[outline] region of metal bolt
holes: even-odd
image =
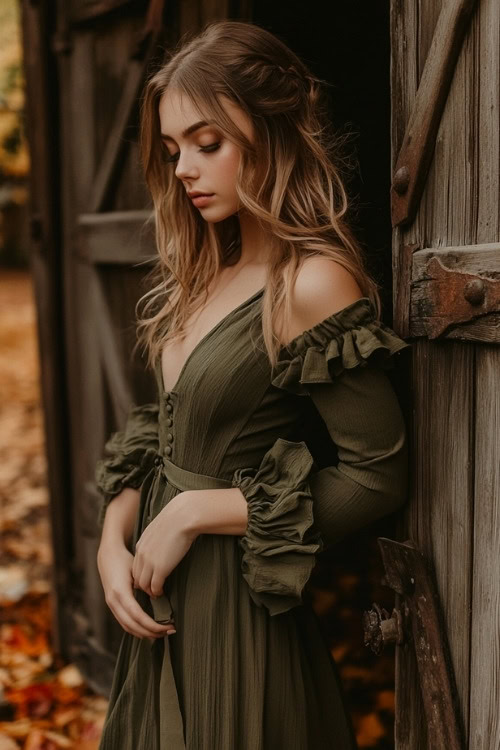
[[[397,170],[394,176],[393,181],[392,187],[397,193],[401,195],[405,193],[409,187],[410,179],[410,173],[408,167],[404,166]]]
[[[464,290],[464,297],[471,305],[476,306],[480,305],[484,302],[485,296],[485,286],[484,282],[480,279],[475,279],[466,283]]]

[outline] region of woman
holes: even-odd
[[[108,606],[124,628],[100,750],[348,750],[356,745],[334,663],[304,593],[318,554],[352,531],[398,508],[405,501],[407,452],[404,420],[385,369],[407,344],[379,320],[380,305],[376,285],[364,268],[360,251],[344,220],[348,200],[333,160],[334,140],[328,130],[320,83],[280,40],[254,24],[224,21],[208,25],[201,34],[178,49],[147,83],[142,105],[141,149],[145,175],[154,203],[159,259],[156,283],[140,302],[139,332],[158,383],[159,403],[132,408],[125,429],[112,436],[95,475],[103,497],[98,565]],[[318,447],[329,452],[329,464],[320,466]]]

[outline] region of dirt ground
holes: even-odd
[[[33,289],[29,272],[0,271],[0,536],[0,750],[56,750],[61,747],[79,750],[96,750],[107,705],[106,699],[92,694],[76,666],[59,662],[51,647],[50,575],[52,560],[42,410],[39,382],[39,364]],[[385,653],[376,657],[363,646],[362,610],[375,600],[388,607],[390,599],[385,600],[378,584],[381,576],[374,535],[358,538],[356,549],[349,540],[338,547],[335,557],[327,564],[318,564],[314,578],[314,605],[339,668],[354,721],[359,747],[391,750],[394,718],[393,655]]]

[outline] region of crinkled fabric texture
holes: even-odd
[[[322,544],[383,515],[405,500],[404,427],[398,402],[388,380],[370,366],[407,345],[375,320],[369,301],[365,297],[296,338],[280,356],[279,373],[273,372],[264,349],[254,343],[253,321],[261,328],[262,292],[258,292],[232,311],[202,339],[186,361],[172,391],[165,391],[160,360],[155,368],[159,395],[158,457],[167,457],[186,472],[223,479],[240,488],[249,505],[246,535],[201,533],[164,581],[163,594],[153,601],[141,588],[132,591],[143,610],[159,622],[171,615],[178,632],[153,643],[124,631],[117,659],[99,750],[248,750],[279,748],[290,750],[354,750],[356,743],[336,667],[311,604],[306,583]],[[133,555],[138,538],[179,493],[158,459],[152,472],[147,471],[156,452],[156,411],[142,407],[108,447],[114,450],[97,471],[99,488],[109,499],[125,485],[142,483],[137,518],[129,545]],[[309,448],[316,454],[318,436],[310,414],[319,415],[331,439],[321,455],[321,469],[315,471]],[[310,399],[302,397],[310,389]]]
[[[108,456],[99,460],[96,465],[95,476],[97,487],[103,497],[98,520],[99,528],[103,527],[106,510],[111,499],[118,494],[126,487],[139,488],[149,472],[153,467],[158,448],[158,420],[159,406],[155,403],[130,408],[124,430],[112,433],[104,448],[104,453]]]
[[[379,366],[387,370],[394,366],[392,355],[410,346],[381,321],[377,320],[374,306],[369,298],[363,297],[343,309],[294,339],[289,346],[283,349],[283,353],[275,369],[276,374],[272,381],[273,385],[299,395],[309,395],[307,384],[331,382],[345,370],[350,370],[357,367]]]
[[[240,488],[248,503],[248,522],[246,534],[238,541],[242,551],[242,574],[249,585],[252,598],[260,606],[266,606],[271,615],[278,614],[302,603],[302,592],[315,564],[315,555],[322,547],[319,532],[313,527],[313,501],[307,478],[314,462],[305,442],[296,443],[280,438],[265,455],[258,469],[248,468],[238,470],[234,473],[232,483]]]

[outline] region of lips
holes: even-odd
[[[202,207],[208,205],[214,196],[214,194],[197,194],[199,195],[194,195],[191,199],[194,206],[198,207]]]

